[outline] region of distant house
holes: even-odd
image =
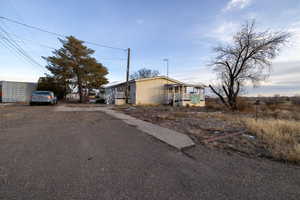
[[[15,102],[22,102],[24,103],[29,102],[31,97],[32,91],[36,90],[37,86],[37,83],[23,82],[4,81],[0,81],[0,102],[4,103]]]
[[[205,102],[204,93],[205,85],[201,84],[197,85],[184,83],[164,76],[158,76],[158,77],[138,79],[139,80],[131,80],[129,83],[129,103],[136,105],[158,105],[191,106],[204,106]],[[105,87],[105,96],[107,104],[113,104],[120,105],[125,104],[126,100],[125,95],[126,82],[122,82],[114,85],[109,85]]]

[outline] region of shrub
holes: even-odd
[[[205,104],[205,108],[211,110],[224,110],[226,109],[224,105],[217,99],[209,98],[211,99],[207,98]]]
[[[239,111],[244,112],[251,113],[255,111],[255,107],[254,106],[251,102],[247,101],[247,99],[239,97],[238,99],[237,97],[237,107]]]
[[[291,100],[293,105],[300,105],[300,97],[293,97],[292,100]]]

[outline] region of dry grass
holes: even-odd
[[[292,161],[293,162],[300,163],[300,123],[296,121],[278,120],[273,119],[261,120],[257,121],[251,118],[247,118],[243,120],[247,128],[265,143],[267,149],[270,151],[274,158],[282,160]]]
[[[257,135],[256,139],[246,137],[242,136],[214,142],[218,148],[225,148],[235,149],[241,152],[249,153],[249,155],[254,155],[272,157],[279,160],[284,160],[294,162],[300,164],[300,116],[298,108],[290,105],[282,105],[273,110],[267,107],[267,105],[261,105],[266,110],[260,110],[258,117],[258,121],[255,121],[255,114],[251,106],[253,105],[239,98],[239,105],[241,110],[237,112],[231,112],[227,110],[217,108],[218,104],[211,100],[213,109],[175,107],[165,106],[137,106],[133,107],[119,106],[118,108],[126,113],[138,118],[158,124],[164,127],[183,132],[196,137],[201,141],[219,135],[224,135],[241,131],[247,131],[251,135]]]
[[[224,110],[226,109],[224,105],[221,103],[217,101],[219,100],[215,99],[206,99],[205,104],[206,109],[211,110]]]
[[[212,118],[220,120],[227,121],[233,123],[239,124],[242,122],[240,121],[241,115],[233,113],[219,112],[200,112],[196,114],[195,113],[194,117],[197,118],[203,119]]]
[[[188,117],[189,114],[186,112],[174,112],[173,115],[176,119],[177,118]]]
[[[257,122],[253,117],[249,117],[240,113],[234,114],[234,113],[212,112],[214,113],[200,113],[194,117],[201,118],[213,118],[229,122],[231,122],[231,126],[236,126],[245,127],[248,131],[257,136],[260,141],[264,144],[264,148],[268,150],[272,155],[276,159],[289,161],[297,163],[300,163],[300,122],[293,119],[297,118],[291,114],[296,112],[284,111],[286,112],[280,111],[278,119],[271,118],[263,119],[259,119]],[[282,120],[283,117],[287,120]]]
[[[130,106],[128,104],[124,104],[122,105],[115,105],[116,108],[121,109],[128,109]]]
[[[276,103],[276,102],[261,101],[261,105],[257,106],[257,110],[259,118],[269,119],[270,118],[276,119],[291,120],[296,120],[300,121],[300,105],[291,103],[290,101],[285,101]],[[238,113],[242,114],[251,115],[254,117],[256,112],[256,108],[253,100],[250,100],[244,97],[239,97],[237,100]],[[210,111],[225,111],[230,112],[230,111],[226,109],[218,99],[208,99],[206,103],[206,109]]]

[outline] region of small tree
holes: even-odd
[[[260,32],[255,31],[255,20],[250,23],[248,21],[233,38],[233,42],[231,45],[223,46],[224,45],[219,46],[214,49],[217,55],[212,64],[213,68],[217,75],[220,85],[216,86],[208,85],[211,89],[220,99],[226,107],[232,110],[237,110],[237,98],[243,87],[246,83],[251,83],[255,86],[259,84],[259,82],[266,79],[270,73],[271,61],[273,59],[278,55],[281,45],[285,43],[289,37],[289,33],[281,32],[272,32],[268,31]]]
[[[84,94],[87,94],[89,89],[94,88],[100,88],[104,84],[108,82],[105,76],[108,74],[106,66],[105,67],[94,58],[90,56],[94,53],[94,50],[90,49],[83,45],[83,41],[81,41],[72,36],[70,36],[64,40],[60,39],[60,41],[63,45],[63,47],[53,52],[54,56],[46,57],[42,57],[49,63],[46,67],[51,73],[56,80],[60,80],[60,83],[67,85],[72,85],[79,90],[78,91],[80,98],[80,102],[83,102],[83,98]]]
[[[145,68],[143,68],[139,70],[130,75],[130,79],[134,79],[138,80],[136,79],[149,78],[159,76],[159,72],[157,70],[153,70]]]

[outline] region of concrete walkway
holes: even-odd
[[[109,115],[121,120],[130,125],[134,126],[138,129],[158,139],[163,142],[180,150],[184,148],[191,147],[195,145],[195,144],[191,138],[184,134],[165,128],[153,124],[148,122],[143,121],[125,114],[118,112],[114,110],[113,111],[111,107],[76,107],[58,106],[54,111],[71,112],[77,111],[88,112],[100,111],[104,112]]]

